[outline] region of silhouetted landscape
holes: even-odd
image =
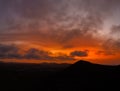
[[[120,85],[119,86],[120,80],[120,0],[0,0],[0,85],[0,91],[84,91],[88,90],[90,91],[94,90],[107,91],[111,90],[115,91],[117,90],[119,91]]]
[[[107,66],[103,65],[95,64],[85,61],[82,60],[77,62],[76,63],[71,65],[69,64],[49,64],[45,63],[41,64],[25,64],[7,63],[0,63],[0,77],[1,89],[4,89],[4,91],[8,90],[8,91],[12,90],[17,91],[30,91],[28,90],[37,91],[75,91],[94,90],[102,90],[107,88],[108,89],[115,89],[119,88],[120,76],[120,66]]]

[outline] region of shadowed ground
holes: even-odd
[[[39,91],[77,91],[96,90],[103,90],[108,89],[106,90],[114,89],[114,90],[119,88],[120,76],[120,66],[108,66],[96,64],[94,64],[84,61],[81,60],[72,65],[66,64],[25,64],[9,64],[1,63],[0,66],[0,77],[1,89],[4,89],[4,91],[8,90],[21,91],[25,90]]]

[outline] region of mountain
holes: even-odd
[[[110,89],[114,89],[114,90],[119,88],[120,76],[120,67],[118,66],[108,66],[97,64],[95,64],[82,60],[79,61],[69,67],[65,69],[59,73],[51,80],[50,81],[50,82],[54,83],[50,85],[50,88],[52,87],[52,89],[52,90],[49,91],[56,91],[59,87],[59,91],[78,91],[95,90],[101,90],[105,89],[109,90]],[[52,86],[53,86],[55,87],[53,87]]]
[[[81,74],[82,72],[85,73],[93,72],[94,73],[103,73],[101,72],[105,73],[109,73],[113,71],[113,73],[118,72],[116,71],[120,71],[120,67],[118,66],[117,66],[103,65],[91,63],[87,61],[81,60],[75,63],[69,67],[65,69],[65,73],[69,73],[68,72],[72,74],[78,73]]]

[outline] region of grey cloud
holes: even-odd
[[[33,18],[37,18],[41,21],[42,20],[49,22],[51,22],[48,24],[52,24],[50,23],[53,22],[54,22],[55,25],[57,23],[53,21],[61,22],[63,23],[68,22],[72,22],[74,20],[79,20],[82,15],[82,18],[85,16],[80,12],[88,14],[90,15],[90,14],[98,16],[100,16],[99,13],[96,13],[96,11],[100,11],[99,12],[105,10],[103,9],[99,9],[101,6],[106,7],[106,5],[102,5],[105,3],[101,3],[106,1],[108,0],[100,0],[102,1],[94,0],[90,0],[92,1],[86,0],[65,0],[67,1],[63,0],[34,0],[36,1],[30,0],[23,0],[17,1],[19,0],[13,0],[9,1],[9,0],[4,1],[2,0],[2,5],[8,9],[8,11],[12,11],[13,16],[17,16],[21,17],[21,19],[23,18],[28,21],[26,18],[29,18],[31,20]],[[99,6],[99,8],[95,8],[97,7]],[[85,10],[88,9],[90,10]],[[97,10],[92,10],[95,9]],[[90,12],[93,11],[95,12]],[[64,26],[63,24],[62,26]],[[92,8],[89,8],[90,7]]]
[[[81,17],[81,18],[77,20],[73,19],[72,24],[68,25],[70,24],[66,25],[67,26],[69,27],[64,27],[61,25],[56,28],[58,29],[54,29],[53,27],[53,30],[46,32],[48,33],[47,35],[54,40],[61,43],[65,43],[70,41],[76,38],[79,38],[90,35],[97,34],[98,29],[101,29],[103,22],[101,17],[97,17],[99,16],[92,14],[94,15],[88,15],[84,17]],[[70,18],[74,18],[76,17],[72,17]],[[78,18],[80,17],[78,16],[77,16]]]
[[[70,55],[74,57],[87,57],[88,55],[88,51],[73,51],[75,52],[71,52]]]
[[[32,34],[34,32],[40,36],[43,36],[39,38],[46,39],[51,39],[51,40],[61,44],[61,43],[65,43],[70,41],[75,38],[79,38],[83,36],[87,36],[88,34],[93,35],[95,34],[98,35],[98,31],[101,30],[104,22],[111,14],[116,8],[119,8],[120,1],[118,0],[33,0],[35,1],[31,0],[1,0],[0,7],[0,13],[1,11],[0,20],[1,20],[0,25],[2,28],[0,29],[0,33],[4,32],[5,33],[26,33],[29,38],[28,32]],[[47,27],[47,29],[43,29]]]
[[[22,1],[18,4],[19,5],[15,7],[17,8],[13,9],[19,14],[25,18],[43,18],[47,15],[49,15],[49,12],[50,14],[53,9],[53,5],[55,4],[51,4],[53,3],[49,0],[34,0],[36,1],[30,0],[20,0]]]
[[[115,35],[116,37],[120,38],[119,36],[120,34],[120,25],[113,25],[111,28],[111,33],[110,31],[111,35]],[[118,35],[118,36],[117,37],[117,35]]]
[[[64,30],[60,29],[62,30],[58,30],[50,33],[50,36],[56,41],[62,43],[68,42],[73,39],[79,36],[81,36],[81,34],[80,30],[75,29],[77,30]]]
[[[103,54],[111,54],[115,55],[115,54],[120,52],[120,39],[115,40],[113,39],[108,39],[103,43],[102,47],[104,52]]]
[[[99,54],[110,55],[114,55],[119,52],[120,52],[120,25],[112,25],[110,29],[110,31],[107,37],[102,44],[102,46],[100,46],[104,49],[102,49],[103,51],[98,52],[98,54],[101,53]]]
[[[64,60],[63,61],[65,60],[69,61],[73,60],[71,61],[76,60],[74,57],[64,54],[60,53],[60,54],[52,59],[57,60],[62,60],[60,61]]]

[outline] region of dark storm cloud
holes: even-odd
[[[65,60],[70,61],[77,60],[73,57],[65,54],[60,53],[60,54],[52,59],[57,60],[62,60],[60,61]]]
[[[19,48],[14,45],[4,45],[0,44],[0,58],[21,58],[21,55],[19,53]]]
[[[49,55],[52,53],[46,51],[40,50],[33,48],[30,49],[25,53],[24,58],[27,59],[33,59],[46,60],[51,60],[53,58]]]
[[[67,61],[72,60],[76,60],[74,58],[65,54],[61,53],[60,54],[56,56],[52,56],[52,53],[48,51],[41,50],[33,48],[30,49],[24,52],[24,54],[19,52],[22,50],[15,45],[12,45],[0,44],[0,58],[3,59],[29,59],[33,60],[31,59],[35,60],[33,59],[38,60],[42,60],[57,61],[64,61],[69,60]]]
[[[75,52],[71,52],[70,55],[74,57],[87,57],[88,55],[88,51],[73,51]]]
[[[29,49],[25,54],[23,58],[28,59],[33,59],[44,60],[55,61],[59,61],[72,60],[76,60],[74,58],[65,54],[61,53],[59,55],[55,56],[51,56],[52,54],[52,53],[47,51],[35,49],[36,48],[31,48],[33,49]]]

